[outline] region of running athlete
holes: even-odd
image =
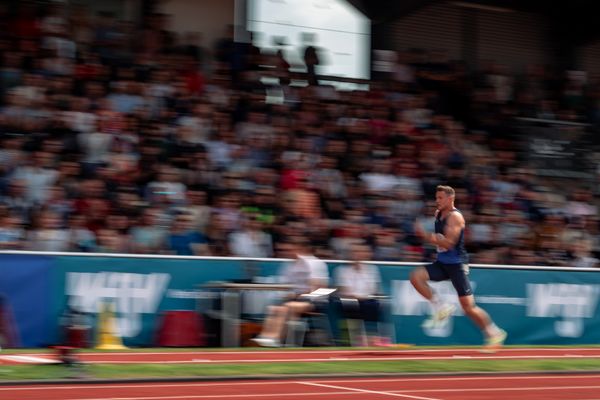
[[[436,189],[435,233],[425,232],[420,224],[415,224],[415,233],[423,239],[431,243],[437,247],[437,260],[431,264],[414,269],[411,273],[410,280],[416,290],[432,304],[433,312],[432,316],[424,322],[424,326],[433,327],[441,325],[456,310],[453,305],[444,303],[428,285],[428,281],[438,281],[451,280],[458,295],[459,301],[465,315],[469,316],[481,330],[485,338],[484,350],[494,351],[501,347],[506,339],[507,333],[495,325],[486,311],[476,305],[469,279],[468,255],[464,246],[465,218],[454,206],[455,192],[452,187],[439,185]]]

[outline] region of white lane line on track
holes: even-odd
[[[298,381],[297,383],[305,385],[336,389],[346,390],[350,392],[355,392],[371,394],[376,394],[394,397],[399,397],[411,399],[422,400],[440,400],[435,398],[418,396],[398,393],[393,393],[386,391],[378,391],[346,387],[334,385],[329,385],[320,383],[312,382],[306,382]]]
[[[582,375],[554,374],[549,375],[503,376],[460,376],[440,377],[388,378],[360,379],[320,379],[318,383],[363,383],[386,382],[413,382],[446,381],[511,380],[550,379],[554,380],[559,378],[567,380],[578,379],[600,379],[600,374],[584,374]],[[285,385],[298,382],[300,381],[278,380],[252,382],[238,381],[207,382],[189,383],[182,382],[178,383],[151,383],[129,384],[87,384],[83,387],[87,389],[128,389],[144,387],[165,388],[198,387],[230,386],[234,385],[241,386],[280,385]],[[81,389],[82,385],[38,385],[34,386],[0,386],[0,392],[5,391],[19,391],[38,390],[42,391],[59,390]]]
[[[579,375],[575,374],[571,375],[567,374],[550,374],[546,375],[513,375],[469,376],[453,376],[443,377],[435,376],[431,377],[397,378],[386,378],[356,379],[329,379],[319,380],[319,382],[334,383],[345,383],[349,382],[358,383],[389,382],[419,382],[442,381],[469,381],[492,380],[496,381],[501,380],[520,380],[543,379],[583,379],[600,379],[600,374],[587,374]]]
[[[362,394],[359,392],[352,392],[345,391],[341,392],[309,392],[287,393],[254,394],[238,394],[216,395],[186,395],[176,396],[130,397],[118,397],[84,398],[72,399],[75,400],[163,400],[186,399],[218,399],[223,398],[227,399],[232,398],[238,398],[242,399],[247,398],[262,398],[269,397],[284,398],[287,396],[316,396],[343,395],[349,395]]]
[[[309,358],[287,359],[256,359],[252,360],[244,359],[220,360],[216,359],[212,360],[203,360],[199,361],[191,360],[179,360],[171,361],[167,360],[161,361],[123,361],[106,359],[102,360],[82,360],[86,364],[190,364],[194,363],[209,362],[217,364],[246,363],[266,363],[289,362],[322,362],[345,361],[405,361],[428,360],[462,360],[466,359],[471,360],[496,360],[503,359],[507,360],[518,359],[558,359],[562,358],[567,359],[572,357],[564,355],[526,356],[511,356],[489,355],[487,356],[475,356],[463,357],[457,356],[439,357],[435,356],[413,357],[357,357],[349,359],[331,358]],[[582,359],[589,358],[600,358],[600,355],[582,355],[574,358]]]
[[[502,387],[470,388],[464,388],[432,389],[394,390],[390,390],[391,393],[411,393],[415,392],[420,393],[431,393],[474,392],[484,392],[491,391],[495,392],[500,391],[526,391],[549,390],[565,390],[594,389],[600,389],[600,386],[532,386],[530,387]]]
[[[242,385],[283,385],[293,383],[289,381],[280,381],[274,380],[272,381],[248,382],[239,381],[235,382],[227,381],[222,382],[196,383],[175,383],[171,384],[153,383],[127,384],[99,384],[85,385],[85,389],[132,389],[144,387],[163,388],[195,387],[199,388],[204,387]],[[40,385],[36,386],[15,386],[11,387],[7,386],[0,386],[0,392],[5,391],[17,391],[40,390],[48,391],[51,390],[77,390],[81,388],[81,385],[60,386],[48,385]]]
[[[47,358],[29,355],[4,355],[0,356],[0,360],[4,360],[11,361],[19,363],[34,363],[38,364],[42,363],[44,364],[57,363],[58,361],[54,359]]]
[[[403,354],[418,353],[441,353],[439,352],[452,353],[477,352],[480,348],[463,348],[441,349],[423,349],[409,348],[407,349],[371,349],[349,350],[297,350],[303,354],[342,354],[371,353],[375,353],[379,352],[388,354],[393,353]],[[148,355],[181,354],[190,355],[203,355],[205,356],[217,354],[239,354],[243,355],[254,354],[263,354],[267,353],[274,354],[287,354],[294,353],[294,351],[275,351],[269,350],[267,351],[262,350],[258,351],[215,351],[209,352],[205,351],[197,352],[120,352],[101,353],[85,352],[78,353],[81,355],[97,356],[114,355],[125,355],[129,356],[138,355]],[[590,351],[596,352],[600,355],[600,347],[595,348],[505,348],[500,351],[521,352],[540,352],[544,351],[557,352],[567,352]],[[48,353],[36,353],[28,355],[37,356],[41,356],[48,355]]]

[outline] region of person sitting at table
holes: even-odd
[[[363,262],[370,259],[372,254],[370,247],[366,243],[356,242],[350,246],[351,264],[338,267],[335,274],[336,284],[339,289],[337,298],[341,316],[346,319],[352,344],[367,346],[369,341],[373,344],[377,344],[381,342],[377,328],[380,317],[380,302],[376,297],[381,294],[381,278],[377,266]],[[354,334],[358,327],[358,335]]]
[[[293,285],[293,289],[283,304],[270,306],[260,334],[252,340],[261,347],[279,347],[285,334],[286,326],[289,321],[297,320],[301,315],[315,309],[315,303],[309,296],[303,296],[319,288],[327,287],[329,277],[326,263],[311,254],[310,246],[306,239],[298,237],[291,242],[290,251],[295,257],[294,261],[284,266],[281,276],[282,283]]]

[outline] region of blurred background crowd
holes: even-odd
[[[530,162],[530,148],[517,122],[531,120],[560,121],[565,132],[574,131],[591,147],[581,162],[596,162],[594,134],[600,122],[600,82],[588,71],[565,71],[534,64],[517,73],[501,63],[491,62],[474,71],[443,53],[410,48],[398,51],[392,68],[356,90],[343,90],[321,83],[308,73],[306,85],[291,85],[296,77],[283,55],[234,41],[230,27],[215,44],[199,45],[194,35],[178,35],[168,30],[165,14],[147,13],[140,25],[120,20],[109,13],[92,14],[89,10],[57,3],[21,2],[0,12],[0,248],[49,251],[261,257],[287,257],[290,236],[308,237],[318,258],[346,259],[352,243],[368,243],[376,261],[426,261],[436,251],[413,236],[415,219],[432,226],[435,186],[448,183],[457,190],[456,204],[467,219],[467,244],[472,263],[600,267],[600,221],[598,217],[596,181],[546,175]],[[306,53],[305,62],[319,64]]]

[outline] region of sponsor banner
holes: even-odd
[[[241,279],[244,272],[243,265],[239,261],[217,260],[204,260],[94,257],[62,256],[56,259],[56,278],[54,315],[58,317],[68,304],[77,309],[95,316],[101,311],[103,304],[113,303],[115,312],[118,332],[126,346],[147,346],[154,344],[159,316],[166,310],[196,310],[199,285],[208,281],[234,280]]]
[[[471,268],[471,280],[477,304],[487,311],[495,322],[509,333],[507,344],[587,344],[600,342],[600,312],[598,305],[600,294],[600,273],[583,271],[553,271],[510,269],[487,269]],[[430,305],[415,290],[409,282],[410,268],[394,266],[381,266],[382,279],[392,302],[392,317],[395,324],[397,341],[427,345],[446,344],[480,344],[483,336],[468,317],[464,316],[453,287],[448,281],[431,284],[443,300],[456,305],[456,311],[446,324],[433,329],[422,327],[423,322],[431,312]]]
[[[52,293],[51,269],[53,265],[53,259],[47,256],[15,255],[2,254],[0,258],[0,331],[1,345],[7,347],[42,347],[54,343],[56,331],[55,322],[51,315],[51,311],[48,306]]]
[[[280,283],[278,275],[282,261],[249,261],[231,260],[61,256],[5,255],[1,257],[2,277],[0,291],[9,305],[17,345],[31,347],[55,343],[59,336],[60,318],[68,305],[96,317],[103,304],[111,303],[114,307],[118,332],[127,346],[150,346],[154,344],[160,315],[169,310],[194,310],[203,313],[220,308],[220,291],[202,286],[210,281],[220,281]],[[600,271],[555,271],[500,268],[494,269],[473,267],[470,276],[477,303],[489,313],[497,324],[509,332],[508,344],[587,344],[600,342]],[[379,265],[384,293],[389,296],[387,320],[392,322],[396,342],[426,345],[476,345],[482,342],[482,334],[461,310],[454,289],[449,282],[433,283],[434,288],[444,300],[457,305],[455,313],[445,325],[425,329],[422,324],[430,313],[430,305],[414,289],[409,281],[410,265],[387,265]],[[241,296],[241,315],[261,318],[268,305],[279,301],[284,293],[275,291],[245,291]],[[329,263],[330,277],[334,276],[338,263]]]

